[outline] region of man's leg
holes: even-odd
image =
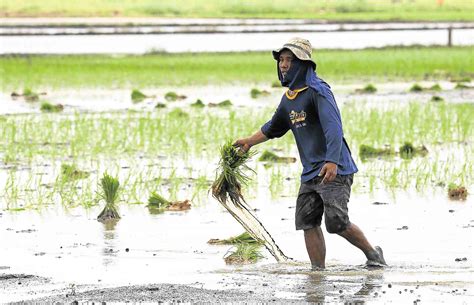
[[[320,226],[310,229],[304,230],[304,235],[305,239],[306,247],[313,269],[319,268],[324,269],[325,267],[325,262],[326,250],[324,236]]]
[[[386,265],[386,263],[383,257],[383,253],[380,247],[375,247],[378,249],[374,249],[368,241],[361,229],[357,225],[350,223],[347,228],[343,231],[338,233],[338,235],[342,236],[352,244],[361,250],[365,255],[368,260],[368,264],[373,262],[381,264]]]

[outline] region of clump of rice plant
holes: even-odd
[[[414,84],[409,90],[411,92],[421,92],[423,91],[423,87],[422,86],[418,84]]]
[[[217,103],[209,103],[208,106],[211,107],[229,107],[233,105],[231,101],[229,100],[224,100],[224,101]]]
[[[170,111],[168,115],[172,117],[179,118],[188,118],[189,116],[189,114],[183,110],[179,108],[176,108],[171,111]]]
[[[369,84],[364,87],[365,88],[360,89],[356,89],[356,92],[359,93],[374,93],[378,90],[377,89],[373,84]]]
[[[62,104],[56,104],[54,105],[46,101],[41,103],[40,110],[43,112],[51,113],[54,112],[59,112],[63,111],[64,107]]]
[[[434,91],[441,91],[442,89],[440,85],[439,84],[435,84],[429,88],[429,90]]]
[[[202,101],[201,99],[197,99],[196,102],[190,105],[192,107],[201,108],[205,107],[205,105]]]
[[[258,240],[251,236],[248,232],[245,232],[237,236],[231,237],[227,239],[211,239],[207,242],[210,244],[221,245],[227,245],[244,243],[251,244],[259,244],[259,245],[263,244],[263,242]]]
[[[274,153],[267,150],[265,150],[261,155],[258,161],[264,162],[268,162],[287,163],[292,163],[296,162],[296,158],[292,157],[281,157]]]
[[[471,78],[467,76],[462,77],[452,78],[449,80],[452,82],[458,83],[469,82],[467,83],[471,82]]]
[[[131,94],[131,98],[132,102],[137,103],[141,102],[142,101],[147,98],[149,97],[137,89],[133,89]]]
[[[247,185],[250,179],[244,172],[248,170],[254,172],[253,170],[248,167],[247,163],[255,154],[255,152],[246,151],[245,153],[235,148],[229,140],[228,142],[221,147],[220,153],[221,157],[219,162],[215,180],[211,187],[213,197],[221,203],[225,205],[225,204],[229,198],[234,205],[239,205],[245,201],[242,195],[241,190],[242,185]]]
[[[272,88],[281,88],[282,86],[280,82],[278,81],[273,81],[271,85]]]
[[[177,93],[173,92],[167,92],[165,95],[165,99],[168,101],[174,101],[186,99],[186,96],[184,95],[178,95]]]
[[[101,199],[105,200],[106,204],[104,208],[97,218],[98,221],[104,222],[110,220],[119,219],[121,218],[116,207],[115,202],[117,201],[119,194],[118,190],[120,185],[118,179],[111,176],[106,173],[105,172],[100,181],[100,185],[101,189],[99,193]]]
[[[400,157],[401,157],[405,159],[410,159],[414,157],[415,155],[419,155],[423,156],[429,153],[425,146],[422,146],[418,148],[414,147],[412,143],[407,142],[399,148]]]
[[[180,201],[172,202],[168,200],[167,200],[162,196],[156,192],[152,192],[151,195],[148,200],[148,208],[152,210],[156,210],[163,211],[167,210],[170,211],[182,211],[190,209],[191,205],[189,200]]]
[[[224,259],[227,264],[242,264],[255,263],[260,259],[264,257],[260,251],[260,245],[256,244],[240,243],[235,247],[233,251],[229,251],[225,256]]]
[[[39,94],[35,92],[34,92],[30,89],[29,88],[25,88],[23,92],[23,97],[24,97],[26,101],[30,102],[34,102],[39,100]]]
[[[384,149],[385,148],[375,148],[371,146],[362,144],[359,149],[359,155],[362,160],[369,158],[384,156],[389,156],[394,154],[393,150],[392,150],[388,148]]]
[[[450,183],[448,186],[448,195],[450,199],[455,200],[465,200],[467,197],[468,193],[467,189],[463,186],[454,184],[455,183]]]
[[[75,165],[66,164],[62,164],[61,167],[61,178],[66,181],[69,181],[83,179],[89,177],[90,173],[88,172],[79,170]]]
[[[166,104],[159,102],[155,105],[155,108],[166,108],[167,107]]]
[[[432,96],[431,101],[434,102],[441,102],[445,100],[441,97],[439,96]]]
[[[250,92],[251,97],[255,99],[256,98],[260,97],[261,96],[265,96],[270,94],[271,93],[265,90],[260,90],[256,88],[252,88]]]
[[[152,207],[161,209],[165,209],[171,205],[171,202],[167,200],[162,196],[159,194],[155,192],[152,192],[148,200],[148,205]]]
[[[471,87],[463,83],[460,82],[456,84],[455,89],[467,89],[471,88]]]

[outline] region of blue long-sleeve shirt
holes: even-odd
[[[352,158],[350,150],[346,142],[343,137],[342,125],[340,113],[330,88],[325,82],[322,82],[321,90],[317,91],[311,87],[301,92],[292,100],[285,93],[274,115],[267,123],[262,126],[261,130],[264,135],[270,139],[283,136],[288,130],[292,131],[296,142],[303,167],[303,171],[301,177],[301,181],[305,182],[310,180],[317,176],[325,162],[331,162],[337,164],[337,173],[341,175],[346,175],[354,173],[358,171],[356,164]]]

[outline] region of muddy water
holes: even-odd
[[[0,291],[1,301],[16,301],[50,294],[59,288],[66,288],[74,284],[79,291],[88,287],[108,287],[134,284],[171,283],[183,284],[210,289],[235,289],[243,291],[270,291],[275,297],[309,301],[323,301],[327,302],[357,300],[371,302],[412,302],[417,299],[428,302],[464,303],[474,296],[472,231],[474,227],[472,199],[464,202],[451,202],[442,194],[426,194],[422,199],[406,193],[399,193],[396,200],[386,193],[371,194],[355,193],[350,203],[351,220],[362,228],[372,243],[383,246],[389,269],[371,271],[361,267],[366,260],[361,253],[339,237],[326,234],[328,269],[323,272],[310,272],[302,235],[294,230],[294,197],[273,201],[261,196],[249,201],[250,205],[258,209],[257,214],[285,253],[296,259],[295,263],[277,264],[269,253],[265,252],[266,258],[256,265],[239,267],[225,265],[223,257],[230,247],[207,245],[209,238],[226,238],[243,232],[241,226],[214,200],[185,212],[170,212],[152,216],[144,205],[120,206],[122,218],[115,226],[106,227],[95,219],[101,207],[84,211],[83,207],[66,211],[61,208],[46,208],[40,211],[29,211],[18,213],[3,211],[0,217],[0,259],[3,272],[32,274],[50,278],[50,282],[34,289],[20,287]],[[386,202],[388,205],[373,205],[373,201]]]

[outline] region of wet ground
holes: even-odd
[[[474,227],[472,201],[454,202],[439,193],[418,198],[405,193],[398,194],[396,200],[387,194],[380,193],[372,195],[354,194],[350,204],[351,219],[364,230],[370,241],[383,247],[389,267],[381,270],[369,270],[364,267],[365,258],[359,251],[337,236],[326,234],[328,267],[326,271],[311,272],[306,255],[302,234],[294,230],[294,197],[272,200],[264,197],[251,200],[249,204],[258,209],[257,214],[283,251],[296,261],[279,265],[264,249],[266,258],[255,265],[231,266],[225,264],[223,258],[230,246],[209,245],[206,241],[212,238],[226,238],[243,232],[241,226],[212,199],[200,206],[185,212],[168,212],[156,215],[150,214],[144,205],[120,206],[122,218],[115,226],[108,227],[96,221],[100,206],[86,211],[82,207],[69,210],[61,208],[46,208],[40,211],[9,212],[4,210],[0,216],[1,289],[0,300],[8,302],[48,297],[49,301],[101,301],[191,300],[215,301],[216,295],[228,301],[253,300],[287,300],[317,302],[351,301],[404,303],[419,300],[425,303],[442,301],[451,304],[467,304],[474,295],[472,231]],[[388,204],[373,204],[381,201]],[[125,288],[108,290],[115,287]]]

